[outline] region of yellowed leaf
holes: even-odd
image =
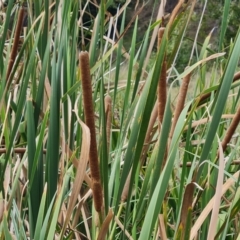
[[[213,208],[214,203],[216,196],[214,196],[208,203],[206,207],[204,208],[194,225],[191,230],[190,240],[194,239],[196,236],[198,231],[207,217],[208,217],[208,215],[211,211]],[[223,196],[228,189],[231,188],[232,185],[235,184],[236,180],[239,176],[240,171],[237,171],[233,176],[233,177],[228,179],[223,185],[221,192],[221,196]]]
[[[81,153],[77,169],[75,180],[74,180],[71,194],[67,208],[66,216],[64,225],[62,231],[63,232],[64,232],[67,226],[70,219],[77,199],[84,179],[86,169],[89,155],[90,145],[90,132],[88,127],[82,122],[77,113],[78,113],[77,100],[76,101],[75,106],[74,108],[77,119],[82,129],[82,138]]]

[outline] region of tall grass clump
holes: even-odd
[[[127,1],[121,3],[98,1],[57,1],[29,0],[17,2],[11,0],[6,4],[1,4],[0,27],[0,221],[0,239],[205,239],[240,239],[238,222],[240,206],[239,175],[239,97],[240,74],[238,70],[240,39],[239,31],[226,47],[225,34],[228,27],[229,2],[223,3],[224,14],[219,26],[219,38],[213,38],[213,31],[205,35],[201,31],[202,21],[208,1],[179,1],[170,15],[164,12],[165,0],[153,4]],[[188,38],[189,58],[183,72],[177,67],[184,51],[186,37],[191,30],[192,39]],[[200,17],[198,23],[192,24],[192,15],[196,9]],[[152,14],[142,22],[142,15],[150,9]],[[138,34],[144,24],[143,38],[139,41]]]

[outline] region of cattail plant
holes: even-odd
[[[145,138],[145,145],[143,148],[140,163],[142,165],[146,155],[148,148],[150,140],[152,136],[153,127],[157,117],[158,117],[160,125],[162,122],[165,109],[166,102],[167,96],[167,89],[166,78],[167,66],[166,57],[164,57],[164,60],[162,64],[162,69],[158,85],[158,90],[157,95],[158,99],[153,109]],[[131,177],[131,172],[133,171],[130,171],[126,180],[123,191],[121,197],[121,201],[124,202],[127,198],[129,193],[129,189]],[[159,29],[158,36],[158,49],[160,49],[161,41],[165,30],[164,26]]]
[[[190,72],[186,77],[183,78],[182,85],[181,85],[179,93],[175,110],[174,115],[170,132],[169,137],[169,143],[170,143],[176,126],[178,119],[183,109],[186,97],[189,84],[191,76]]]
[[[192,211],[192,205],[194,193],[195,186],[193,182],[190,182],[186,187],[183,199],[182,208],[181,210],[180,221],[178,229],[179,232],[182,232],[182,239],[186,239],[189,239],[189,236],[188,236],[189,233],[188,229],[191,227]],[[186,237],[186,238],[184,238],[184,236]],[[190,222],[189,220],[190,218]]]
[[[7,239],[28,236],[32,239],[54,239],[55,235],[60,239],[160,239],[205,239],[209,236],[213,239],[238,238],[238,222],[240,207],[238,200],[238,160],[230,162],[223,168],[223,154],[219,155],[219,168],[216,167],[217,135],[222,136],[220,146],[234,158],[238,159],[238,152],[228,146],[233,140],[233,134],[237,132],[240,116],[240,109],[237,103],[238,97],[229,100],[230,91],[238,91],[240,74],[237,70],[240,53],[240,32],[230,46],[225,44],[224,37],[228,24],[229,1],[213,1],[224,9],[223,20],[214,36],[209,34],[202,43],[205,33],[200,29],[208,2],[177,0],[168,22],[163,7],[172,1],[157,1],[155,5],[143,4],[134,10],[128,1],[117,8],[117,12],[110,16],[107,7],[99,2],[94,5],[89,1],[57,1],[34,1],[34,11],[30,10],[33,1],[27,1],[30,8],[17,8],[16,17],[11,18],[16,2],[11,0],[6,8],[0,10],[0,23],[6,22],[0,28],[0,78],[4,80],[0,88],[0,95],[4,101],[0,101],[0,142],[0,239]],[[190,80],[200,89],[189,97],[189,104],[185,104],[186,94],[191,75],[183,77],[176,110],[171,110],[171,100],[168,96],[167,79],[169,65],[174,65],[178,73],[185,60],[180,57],[181,51],[191,55],[189,69],[178,76],[194,71],[199,77]],[[154,22],[154,15],[146,14],[149,25],[147,31],[143,30],[142,21],[134,20],[141,10],[152,13],[159,9],[158,16]],[[92,75],[101,80],[108,75],[109,82],[105,95],[101,83],[94,92]],[[22,38],[24,15],[28,12],[31,21],[28,25],[21,52],[19,48]],[[98,109],[103,121],[98,132],[94,108]],[[199,23],[189,24],[196,4]],[[234,114],[227,114],[226,104],[233,104],[236,108]],[[232,118],[222,135],[222,120]],[[153,46],[158,36],[158,54],[154,59]],[[213,55],[210,43],[216,39],[218,43]],[[75,54],[80,45],[88,51]],[[10,88],[13,79],[16,86],[12,96]],[[211,110],[211,118],[207,117],[203,107]],[[10,21],[13,27],[10,40],[8,34]],[[133,35],[127,31],[135,21]],[[145,35],[139,42],[137,36],[139,31]],[[148,60],[148,56],[153,56],[154,68]],[[127,85],[118,87],[127,76]],[[166,51],[170,43],[172,51],[169,56]],[[118,110],[113,122],[112,109]],[[127,15],[127,8],[132,9],[132,16]],[[79,118],[83,112],[86,125]],[[52,41],[53,34],[55,39],[61,36],[61,41]],[[111,38],[112,29],[118,38]],[[98,146],[105,147],[99,155]],[[79,81],[75,82],[76,73],[80,75]],[[236,140],[235,149],[239,148],[240,142]],[[192,59],[192,51],[199,57]],[[189,32],[194,41],[188,41]],[[83,97],[82,101],[79,107],[79,97]],[[39,180],[41,184],[35,184],[35,179]],[[61,29],[60,36],[55,29]],[[53,28],[48,25],[55,21]],[[16,225],[16,212],[19,220]],[[151,71],[144,70],[147,65]],[[110,32],[106,36],[107,26]],[[110,82],[114,87],[110,91]],[[24,194],[28,188],[30,194]],[[121,68],[122,63],[128,68]],[[173,91],[180,91],[173,86]],[[209,224],[215,222],[217,227]],[[216,174],[220,176],[216,182]]]
[[[153,135],[154,135],[155,130],[154,129],[154,125],[156,121],[158,114],[158,102],[156,102],[152,111],[147,131],[144,142],[144,146],[142,150],[141,160],[141,166],[144,162],[145,157],[146,158],[147,153],[150,143],[151,140]]]
[[[164,57],[164,62],[163,60],[162,66],[161,73],[158,85],[158,91],[157,95],[158,99],[158,111],[159,127],[161,123],[162,125],[163,117],[165,109],[167,94],[167,87],[166,78],[167,66],[166,57]],[[166,28],[162,27],[159,29],[158,36],[158,49],[160,49],[160,47],[162,39],[165,29]]]
[[[159,130],[163,121],[164,113],[166,104],[167,94],[167,81],[166,83],[167,77],[166,79],[167,73],[167,65],[166,56],[164,56],[164,60],[163,60],[160,78],[158,84],[157,94],[158,108],[158,112],[159,128]],[[162,27],[159,29],[158,36],[158,49],[160,49],[162,39],[165,29],[166,28]],[[164,167],[168,153],[168,149],[165,150],[163,165]]]
[[[7,72],[7,76],[6,78],[8,82],[9,78],[9,77],[13,67],[17,54],[17,52],[19,44],[20,36],[23,24],[25,13],[26,15],[26,9],[23,7],[21,7],[19,11],[19,13],[16,27],[14,36],[14,40],[12,49],[9,61]],[[9,87],[9,82],[8,85]]]
[[[164,157],[162,168],[165,166],[167,159],[168,152],[170,144],[172,140],[173,135],[178,119],[184,107],[184,105],[187,93],[188,87],[190,80],[191,74],[189,73],[185,78],[184,76],[182,83],[179,93],[176,106],[174,113],[174,116],[172,121],[172,125],[170,131],[168,140],[168,144]]]
[[[86,125],[89,127],[91,136],[90,147],[89,159],[90,169],[92,181],[92,186],[94,205],[97,212],[101,212],[102,207],[103,203],[103,198],[99,167],[98,158],[97,147],[96,136],[94,116],[94,112],[92,95],[92,91],[90,71],[89,54],[86,52],[81,52],[79,57],[80,63],[81,79],[82,83],[83,97],[83,101]]]

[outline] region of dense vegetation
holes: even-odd
[[[240,195],[239,180],[239,147],[240,143],[238,123],[240,119],[239,94],[240,74],[238,70],[240,37],[236,22],[235,1],[224,1],[213,14],[222,13],[217,32],[209,30],[206,36],[201,33],[206,31],[207,18],[205,10],[214,7],[207,1],[188,1],[180,0],[170,15],[165,15],[161,4],[155,4],[142,38],[137,35],[142,21],[138,16],[146,9],[145,3],[139,2],[129,19],[129,0],[118,5],[111,2],[67,1],[59,0],[53,1],[41,0],[17,2],[9,0],[7,5],[1,5],[0,46],[0,154],[0,239],[202,239],[240,239],[239,224]],[[194,12],[197,7],[199,16]]]

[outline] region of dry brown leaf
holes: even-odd
[[[168,239],[167,236],[166,232],[166,228],[164,220],[164,218],[163,214],[159,214],[159,233],[162,240],[166,240]]]
[[[81,188],[84,178],[88,160],[90,147],[90,133],[89,129],[80,119],[77,113],[77,104],[75,104],[75,113],[78,121],[81,126],[82,130],[82,140],[81,153],[74,183],[73,184],[72,192],[69,200],[69,204],[68,204],[66,217],[62,232],[64,232],[70,219],[73,210]],[[77,100],[76,103],[78,102]]]
[[[194,225],[191,230],[190,240],[194,239],[196,236],[198,231],[207,217],[208,217],[208,215],[211,211],[213,208],[214,203],[215,199],[216,196],[214,196],[208,203],[206,207],[204,208]],[[233,177],[228,179],[223,185],[221,192],[221,196],[223,196],[228,189],[234,184],[235,184],[236,180],[239,176],[240,171],[237,171],[233,176]]]
[[[75,231],[74,234],[76,240],[81,240],[80,234],[79,233]]]
[[[73,152],[66,143],[65,146],[65,150],[67,154],[68,154],[70,158],[72,158],[71,160],[73,164],[73,165],[77,170],[78,166],[78,161],[76,157],[75,157]],[[88,185],[89,186],[91,186],[91,180],[87,173],[85,171],[84,175],[84,179]],[[60,142],[64,141],[62,140],[64,139],[60,138]]]

